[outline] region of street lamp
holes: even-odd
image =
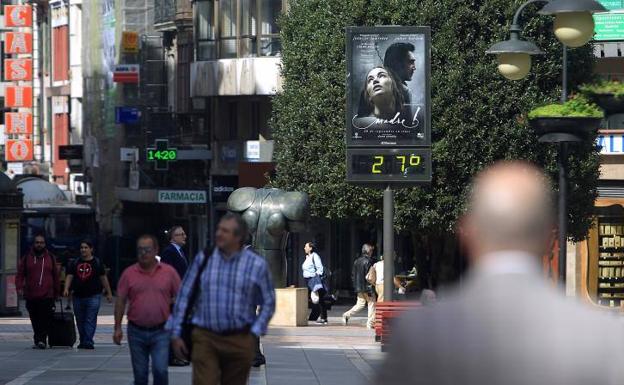
[[[594,0],[529,0],[522,4],[515,13],[510,30],[510,39],[493,45],[485,53],[498,55],[498,69],[502,76],[511,80],[521,80],[529,73],[531,66],[531,56],[543,53],[533,42],[521,40],[520,35],[521,31],[520,18],[523,11],[528,5],[536,3],[545,3],[538,13],[544,15],[555,15],[554,34],[563,45],[562,86],[561,102],[567,101],[567,47],[577,48],[584,45],[590,41],[594,34],[594,26],[593,13],[607,11],[601,4]],[[565,282],[567,243],[567,144],[581,139],[568,135],[540,136],[540,142],[557,143],[559,148],[558,160],[559,176],[558,218],[559,226],[559,275],[561,282]]]

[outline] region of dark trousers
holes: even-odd
[[[324,305],[323,299],[327,292],[323,289],[319,289],[318,292],[319,298],[319,302],[316,304],[312,303],[311,308],[311,312],[309,318],[310,321],[316,321],[319,317],[323,320],[327,320],[327,309]]]
[[[35,344],[39,342],[47,343],[47,338],[49,331],[49,327],[52,323],[54,311],[54,299],[50,298],[46,298],[44,299],[30,299],[26,300],[26,307],[28,311],[34,334],[34,340]]]

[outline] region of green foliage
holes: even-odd
[[[596,83],[585,84],[580,86],[579,88],[581,92],[589,96],[604,94],[612,94],[615,98],[620,99],[624,99],[624,84],[617,80],[603,80]]]
[[[274,98],[272,123],[277,171],[271,185],[287,189],[306,191],[310,193],[313,215],[330,218],[381,218],[382,191],[345,184],[345,27],[360,25],[426,25],[432,28],[432,126],[434,179],[430,186],[397,190],[396,224],[400,230],[436,234],[452,230],[462,211],[470,180],[478,171],[500,159],[525,159],[541,165],[556,179],[556,148],[539,143],[523,117],[533,107],[557,100],[560,90],[562,48],[553,35],[551,18],[537,15],[538,6],[528,6],[525,15],[525,38],[534,41],[547,54],[534,59],[532,71],[523,81],[509,82],[497,73],[496,59],[484,53],[494,43],[508,38],[508,26],[521,0],[478,0],[468,1],[446,0],[291,0],[289,12],[281,19],[283,54],[282,59],[283,91]],[[588,142],[573,149],[570,158],[570,235],[576,239],[584,237],[590,224],[589,216],[595,198],[599,162],[594,143]],[[590,46],[569,51],[570,87],[590,81],[593,58]]]
[[[529,119],[533,119],[547,117],[580,117],[603,118],[605,112],[596,105],[590,102],[585,98],[579,95],[570,99],[562,104],[550,104],[536,108],[529,112],[528,117]]]

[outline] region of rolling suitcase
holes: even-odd
[[[76,341],[76,332],[73,312],[63,310],[62,298],[60,301],[60,311],[55,311],[48,335],[48,343],[50,347],[58,346],[73,347]]]

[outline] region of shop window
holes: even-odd
[[[277,20],[285,6],[286,0],[196,0],[194,4],[196,39],[196,60],[210,60],[218,58],[229,58],[267,56],[280,56],[281,48]]]
[[[603,217],[599,218],[598,233],[599,237],[598,242],[599,251],[598,266],[598,279],[597,300],[600,305],[611,307],[620,307],[624,298],[624,217]]]

